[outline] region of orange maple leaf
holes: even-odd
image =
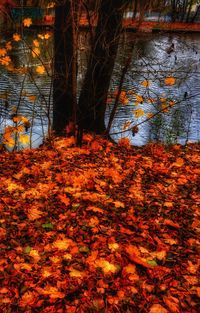
[[[25,18],[23,21],[23,25],[26,27],[30,27],[32,24],[32,19],[30,18]]]
[[[58,195],[58,197],[62,203],[63,203],[67,206],[69,206],[70,202],[70,200],[65,194],[61,195],[62,194]]]
[[[32,208],[28,210],[28,214],[27,214],[29,219],[32,220],[34,220],[42,217],[43,213],[43,212],[36,208]]]

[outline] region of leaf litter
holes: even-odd
[[[0,267],[1,271],[0,306],[1,312],[95,312],[137,312],[160,313],[174,312],[191,313],[197,312],[200,293],[198,282],[198,273],[200,261],[198,257],[199,235],[199,179],[200,169],[199,144],[165,146],[151,143],[141,148],[131,147],[126,139],[121,139],[118,145],[97,137],[86,134],[82,148],[75,148],[73,138],[57,138],[51,146],[46,145],[35,150],[26,150],[14,153],[2,152],[0,156],[1,171],[0,180],[0,244],[1,252]]]

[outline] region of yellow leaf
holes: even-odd
[[[68,253],[65,253],[63,256],[64,259],[67,260],[71,260],[72,259],[72,255]]]
[[[17,42],[21,40],[21,35],[17,33],[16,33],[14,34],[13,35],[13,40]]]
[[[67,238],[64,238],[56,240],[53,244],[53,247],[58,249],[61,250],[67,250],[70,245],[71,243],[72,245],[72,240]]]
[[[51,36],[51,34],[50,33],[46,33],[45,35],[44,33],[44,39],[48,40]]]
[[[141,82],[141,85],[146,88],[150,86],[150,82],[147,80],[143,80],[145,81]]]
[[[112,252],[118,250],[119,248],[119,247],[118,243],[110,243],[109,242],[108,247]]]
[[[168,85],[174,85],[176,81],[177,80],[173,77],[169,77],[165,78],[165,84]]]
[[[45,73],[45,69],[43,65],[39,66],[36,67],[36,72],[39,74],[44,74]]]
[[[117,272],[118,268],[117,266],[113,264],[108,262],[107,260],[103,259],[97,259],[95,262],[95,266],[98,267],[100,267],[103,271],[106,274],[110,272],[113,273]]]
[[[32,24],[32,19],[30,18],[25,18],[23,21],[23,25],[26,27],[30,27]]]
[[[1,142],[11,148],[13,148],[15,144],[15,140],[11,137],[11,134],[4,134],[3,137],[3,141]]]
[[[134,111],[133,112],[136,118],[138,118],[144,115],[144,113],[143,109],[138,109]]]
[[[37,38],[44,39],[44,35],[42,34],[38,34],[37,36],[39,37]]]
[[[75,277],[80,278],[84,277],[84,272],[81,272],[77,270],[72,268],[69,273],[70,277]]]
[[[21,134],[19,137],[19,141],[23,144],[25,144],[25,145],[29,143],[29,136],[25,134]]]
[[[45,295],[49,295],[50,297],[50,298],[54,299],[59,298],[64,298],[65,296],[65,294],[61,292],[59,292],[57,288],[52,286],[47,285],[43,290],[41,288],[41,293]]]
[[[38,262],[40,260],[40,256],[37,250],[33,249],[32,248],[29,254],[32,258],[33,257],[36,262]]]
[[[45,279],[46,278],[52,275],[52,271],[51,267],[46,267],[42,268],[42,275]]]

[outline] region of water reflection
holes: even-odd
[[[187,141],[195,142],[199,140],[200,130],[200,108],[199,104],[200,94],[200,69],[199,60],[200,56],[199,45],[200,35],[145,35],[138,37],[138,34],[126,34],[125,38],[126,44],[123,45],[119,52],[117,65],[115,69],[115,77],[118,76],[125,61],[132,48],[132,62],[124,82],[123,88],[129,95],[129,102],[126,106],[121,105],[117,111],[117,115],[112,127],[111,132],[115,140],[124,136],[128,136],[134,145],[144,145],[150,140],[164,141],[169,143],[176,141],[183,144]],[[155,113],[166,104],[171,102],[175,103],[169,111],[162,114],[157,115],[147,123],[143,123],[147,118],[149,113]],[[171,86],[165,84],[165,77],[175,77],[176,83]],[[139,108],[146,113],[142,116],[136,119],[133,112]],[[131,126],[137,125],[139,123],[139,132],[132,136]],[[142,96],[143,100],[138,104],[136,100],[136,95],[131,95],[131,91]],[[113,90],[117,88],[116,78],[112,83],[111,88]],[[149,87],[145,89],[142,83],[146,79],[149,83]],[[167,48],[174,44],[174,51],[169,54]],[[130,131],[125,131],[124,128],[128,122]]]
[[[108,123],[110,113],[112,109],[122,70],[131,55],[131,64],[125,76],[122,91],[127,101],[121,101],[117,109],[115,118],[110,131],[111,135],[115,140],[127,136],[134,145],[144,145],[150,140],[170,142],[178,141],[183,144],[188,140],[194,142],[200,139],[200,108],[199,104],[200,96],[200,53],[199,49],[200,35],[169,35],[124,33],[122,37],[113,76],[110,87],[110,99],[106,115],[106,123]],[[27,134],[31,136],[31,147],[37,147],[42,141],[51,126],[52,112],[52,76],[51,72],[52,54],[52,37],[45,40],[36,33],[25,33],[25,40],[14,44],[14,49],[10,52],[14,68],[1,67],[0,86],[0,133],[7,125],[13,125],[12,117],[16,112],[29,117],[30,125]],[[79,54],[79,67],[78,84],[80,88],[87,62],[88,43],[86,34],[84,32],[80,37],[81,47]],[[165,81],[166,77],[174,77],[177,82],[173,85],[166,85]],[[47,74],[39,75],[35,69],[40,65],[44,66]],[[41,49],[38,57],[34,57],[33,47]],[[167,111],[168,104],[171,103],[170,110],[157,115],[158,110]],[[154,118],[144,122],[149,118],[149,114],[155,114]],[[138,133],[131,129],[138,124]],[[168,51],[173,44],[173,51]],[[9,40],[7,37],[2,44]],[[39,35],[44,37],[44,33]]]

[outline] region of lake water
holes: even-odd
[[[125,75],[120,98],[120,102],[116,111],[116,115],[110,130],[111,135],[115,141],[122,137],[128,137],[134,145],[140,146],[152,141],[163,141],[168,143],[177,142],[183,144],[188,141],[197,142],[200,138],[200,35],[195,34],[189,35],[183,34],[179,35],[173,34],[144,34],[124,33],[122,37],[115,67],[111,83],[105,122],[108,123],[109,115],[112,110],[122,71],[129,57],[131,58],[131,63]],[[30,122],[30,128],[26,131],[31,138],[31,147],[37,147],[42,141],[51,125],[52,109],[52,81],[51,72],[52,50],[52,33],[50,38],[44,39],[45,33],[39,32],[40,38],[37,33],[28,33],[24,35],[25,41],[13,42],[11,37],[2,37],[0,49],[11,40],[14,48],[10,51],[13,67],[0,66],[0,133],[8,125],[13,126],[12,117],[15,111],[28,117]],[[79,86],[86,66],[87,54],[87,36],[83,33],[80,39],[79,72]],[[40,54],[39,59],[33,57],[34,54],[29,49],[36,37],[39,44]],[[37,69],[43,63],[49,75],[37,73]],[[173,85],[166,85],[166,78],[174,78]],[[147,121],[150,113],[155,114],[154,118]],[[132,132],[133,126],[138,126],[137,133]],[[158,110],[163,110],[167,112],[157,114]],[[170,110],[166,109],[171,102]],[[35,42],[36,49],[38,44]]]

